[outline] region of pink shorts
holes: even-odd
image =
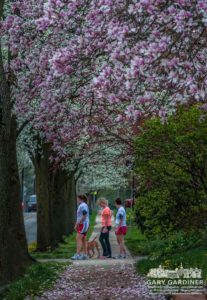
[[[126,235],[127,231],[127,226],[121,226],[116,232],[115,231],[116,235]]]

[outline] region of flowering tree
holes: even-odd
[[[89,193],[101,189],[117,189],[121,186],[127,186],[126,169],[124,162],[126,158],[124,149],[122,145],[114,143],[115,144],[102,143],[102,144],[94,146],[91,152],[86,155],[80,162],[78,171],[76,176],[80,177],[80,186],[81,190],[85,193]]]
[[[14,103],[13,112],[22,118],[19,131],[29,122],[50,148],[45,164],[47,168],[52,163],[56,168],[74,160],[74,151],[70,149],[85,135],[100,137],[110,136],[128,145],[127,153],[132,147],[133,136],[140,132],[144,119],[157,115],[164,117],[175,110],[178,103],[205,102],[206,96],[206,23],[207,5],[205,0],[177,0],[173,1],[155,0],[79,0],[75,1],[51,0],[28,1],[20,0],[11,3],[10,13],[1,25],[1,33],[6,37],[5,42],[9,49],[9,62],[1,70],[1,94],[5,104],[1,109],[1,154],[6,152],[4,140],[10,132],[4,130],[3,124],[10,125],[11,114],[10,103]],[[2,191],[8,186],[8,181],[3,183]],[[14,125],[13,139],[16,135],[16,123]],[[8,92],[11,85],[11,98]]]
[[[71,134],[77,137],[77,133],[83,125],[91,133],[110,134],[132,146],[132,133],[137,134],[145,119],[157,114],[163,117],[169,112],[174,111],[178,102],[205,101],[205,73],[204,69],[205,47],[205,15],[206,7],[204,1],[193,1],[190,6],[188,1],[169,1],[166,5],[165,1],[121,1],[67,1],[48,1],[44,6],[41,1],[41,9],[39,14],[34,14],[33,24],[36,32],[36,25],[39,31],[38,41],[44,36],[44,47],[35,49],[32,65],[36,71],[30,70],[25,75],[23,71],[23,79],[33,78],[38,84],[31,87],[25,94],[24,86],[28,87],[24,80],[20,99],[30,93],[32,98],[42,99],[41,105],[37,106],[39,113],[35,119],[36,126],[45,130],[48,138],[54,145],[60,154],[64,151],[58,137],[67,141],[71,138]],[[37,42],[34,38],[34,42],[29,41],[29,53]],[[68,109],[68,103],[67,99],[73,99],[69,113],[65,113]],[[79,125],[71,127],[77,117],[80,121]],[[31,100],[28,110],[31,115]],[[51,109],[55,118],[51,118]],[[89,117],[89,121],[85,121],[85,116]],[[42,67],[37,62],[44,62]],[[37,79],[36,74],[43,76]],[[22,64],[26,61],[21,59]],[[71,123],[67,122],[70,117]],[[35,59],[37,54],[39,60]],[[21,104],[19,110],[21,112]]]
[[[3,28],[4,34],[8,36],[8,45],[11,49],[12,57],[10,64],[14,78],[12,89],[12,96],[15,103],[15,112],[19,118],[19,132],[27,125],[26,143],[36,171],[38,203],[38,248],[43,250],[54,244],[53,241],[59,241],[59,238],[66,232],[58,230],[58,235],[54,234],[60,221],[65,219],[60,217],[60,207],[64,213],[64,205],[59,204],[57,191],[61,192],[62,196],[65,194],[60,187],[73,174],[73,170],[67,173],[64,165],[73,159],[71,147],[81,135],[85,124],[84,117],[86,113],[82,102],[74,102],[76,95],[76,86],[82,84],[75,76],[63,78],[54,78],[49,62],[58,45],[63,45],[66,37],[69,39],[72,33],[73,29],[66,35],[59,35],[52,31],[45,32],[37,31],[37,26],[36,22],[42,15],[44,1],[39,1],[37,5],[34,5],[33,1],[15,1],[11,6],[12,14],[8,16],[3,24]],[[59,223],[53,220],[52,225],[50,216],[54,212]],[[72,187],[68,189],[68,183],[66,197],[69,197],[69,193]],[[53,212],[49,211],[49,207],[51,207],[51,200]],[[71,223],[74,219],[70,216]],[[83,75],[80,79],[84,80]],[[69,85],[68,80],[72,83]]]
[[[62,75],[66,74],[69,67],[73,73],[73,64],[80,55],[97,57],[94,67],[96,71],[90,84],[86,87],[84,97],[88,94],[88,88],[93,91],[96,101],[102,109],[106,106],[116,107],[116,104],[121,105],[122,109],[117,115],[116,122],[134,121],[149,113],[164,116],[168,110],[173,110],[177,103],[184,103],[188,101],[205,101],[206,95],[206,63],[205,59],[206,53],[206,21],[207,5],[205,1],[197,0],[192,1],[182,0],[171,1],[157,0],[125,1],[101,0],[99,1],[90,1],[86,17],[81,28],[76,33],[76,48],[69,42],[66,46],[56,51],[51,62],[55,73]],[[60,21],[60,27],[64,26],[68,18],[67,12],[62,19],[61,14],[67,10],[62,1],[48,1],[44,16],[39,23],[47,27]],[[74,7],[73,13],[77,5],[71,2],[69,5]],[[100,48],[102,53],[101,59],[95,53],[100,53]],[[49,21],[49,14],[56,16]]]
[[[18,76],[17,102],[16,106],[17,112],[32,116],[36,127],[44,130],[57,149],[61,154],[62,150],[55,138],[54,131],[60,130],[62,139],[70,139],[76,135],[81,126],[90,124],[89,129],[95,132],[101,129],[105,131],[114,128],[113,134],[121,135],[126,124],[142,125],[144,119],[157,114],[163,116],[170,111],[174,110],[178,102],[205,101],[206,86],[205,63],[206,5],[205,1],[195,0],[190,3],[186,0],[169,1],[159,0],[151,0],[129,1],[124,0],[74,1],[49,0],[45,3],[40,0],[36,6],[32,2],[16,1],[13,5],[14,16],[9,16],[5,22],[5,28],[9,29],[11,51],[16,57],[12,62],[12,68]],[[83,119],[86,115],[92,117],[92,123],[86,124]],[[78,116],[80,126],[70,126]],[[68,118],[72,121],[67,122]]]

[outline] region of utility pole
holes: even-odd
[[[131,199],[132,199],[131,203],[131,207],[130,220],[130,229],[132,226],[132,217],[133,209],[133,205],[135,201],[135,177],[134,170],[134,166],[133,162],[131,166],[132,176],[132,193],[131,191],[132,196]]]
[[[24,194],[24,168],[22,168],[21,177],[21,199],[22,201],[24,211],[25,209]]]
[[[133,204],[135,200],[135,181],[134,166],[135,166],[134,162],[128,161],[126,161],[126,165],[131,171],[132,180],[131,189],[131,198],[132,202],[131,200],[130,215],[130,229],[132,225],[132,216],[133,208]]]

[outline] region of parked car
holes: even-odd
[[[130,208],[134,206],[135,202],[133,199],[126,199],[124,202],[125,209],[126,208]]]
[[[37,211],[37,202],[36,195],[32,195],[29,197],[28,206],[28,212]]]

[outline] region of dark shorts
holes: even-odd
[[[126,235],[127,231],[127,226],[122,226],[116,231],[116,235]]]

